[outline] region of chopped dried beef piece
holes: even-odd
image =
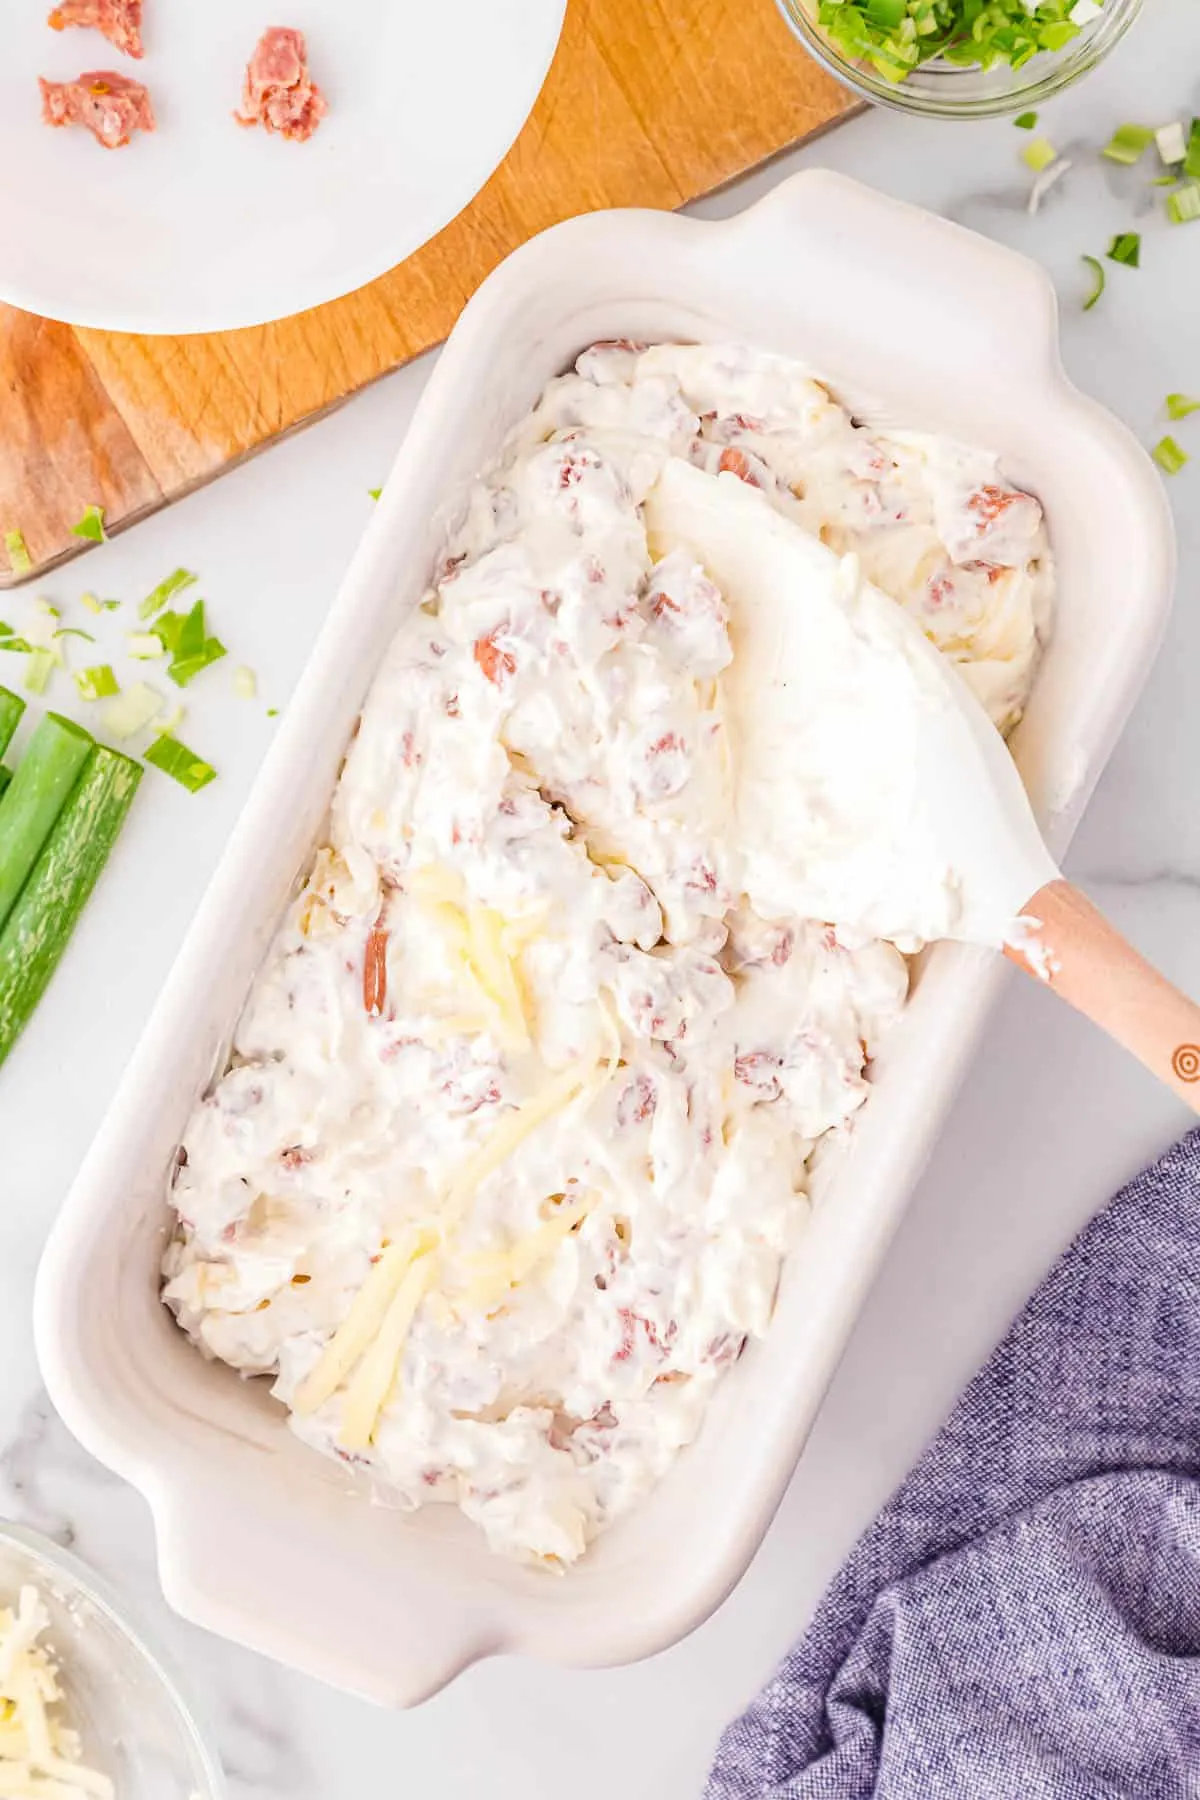
[[[38,78],[42,96],[44,122],[52,126],[78,124],[87,128],[102,146],[113,149],[127,145],[136,131],[154,131],[155,121],[148,91],[143,84],[112,71],[83,72],[76,81],[54,82]]]
[[[262,34],[246,69],[240,110],[233,116],[244,126],[262,125],[267,131],[301,143],[311,137],[329,108],[320,88],[310,79],[304,33],[290,28],[271,27]]]
[[[118,50],[136,59],[144,55],[141,31],[143,0],[60,0],[48,16],[48,24],[55,30],[77,27],[97,30]]]

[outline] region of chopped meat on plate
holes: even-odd
[[[143,0],[61,0],[50,13],[47,22],[55,30],[77,27],[97,30],[120,51],[134,58],[141,58],[144,54],[141,32]]]
[[[112,150],[127,145],[136,131],[154,131],[155,121],[148,90],[143,84],[113,71],[84,72],[76,81],[55,82],[39,78],[43,104],[43,121],[52,126],[78,124],[87,128],[101,145]]]
[[[271,27],[262,34],[246,69],[240,110],[233,116],[244,126],[262,125],[268,131],[294,141],[304,141],[312,136],[329,107],[320,89],[310,78],[304,33],[290,28]]]

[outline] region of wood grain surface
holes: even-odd
[[[147,337],[73,329],[0,306],[0,531],[20,527],[39,573],[87,547],[69,531],[88,503],[103,504],[110,533],[121,529],[339,402],[444,338],[471,292],[510,249],[553,222],[591,209],[634,204],[675,209],[850,111],[852,98],[822,73],[788,32],[772,0],[569,0],[563,38],[539,102],[507,159],[471,205],[431,243],[377,281],[337,301],[264,327],[212,335]],[[0,587],[15,581],[0,547]]]

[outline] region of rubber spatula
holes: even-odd
[[[1008,748],[966,681],[901,606],[860,578],[854,558],[841,558],[732,474],[714,476],[671,458],[646,500],[647,535],[656,554],[682,546],[703,565],[728,601],[734,660],[723,678],[732,747],[733,811],[745,893],[762,916],[805,916],[909,945],[947,938],[996,946],[1120,1042],[1194,1109],[1200,1113],[1200,1009],[1148,964],[1060,872],[1045,846]]]

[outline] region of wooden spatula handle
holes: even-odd
[[[1029,949],[1009,948],[1005,953],[1122,1044],[1192,1108],[1200,1114],[1200,1007],[1172,985],[1127,942],[1081,892],[1063,879],[1044,886],[1025,906],[1022,916],[1031,922]]]

